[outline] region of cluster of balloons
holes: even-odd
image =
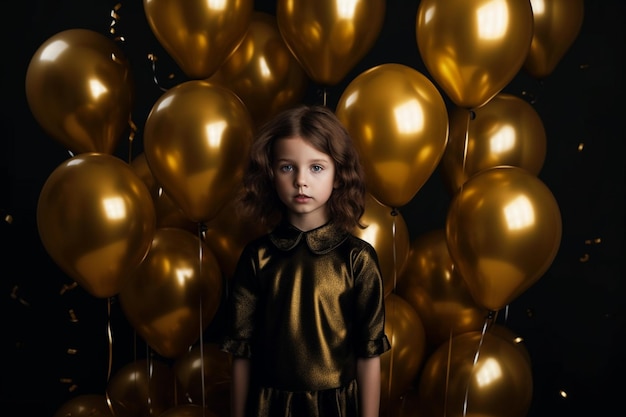
[[[39,195],[37,224],[44,247],[56,263],[88,293],[101,299],[119,295],[121,307],[136,332],[161,356],[176,360],[173,369],[153,361],[130,364],[111,378],[106,396],[80,396],[62,406],[57,415],[112,415],[159,415],[173,417],[200,415],[206,404],[217,417],[227,415],[228,362],[212,345],[194,345],[216,314],[225,286],[245,242],[266,232],[251,220],[235,218],[233,204],[255,129],[281,110],[301,102],[308,81],[325,87],[339,83],[370,50],[383,26],[385,1],[278,0],[276,17],[253,10],[253,0],[227,1],[219,8],[207,1],[143,0],[150,29],[189,79],[168,90],[155,102],[145,122],[143,152],[127,163],[113,155],[121,136],[129,129],[134,96],[132,71],[122,51],[109,38],[87,29],[70,29],[50,37],[34,54],[25,77],[29,108],[42,128],[74,155],[51,172]],[[582,0],[476,0],[421,0],[416,18],[416,45],[431,77],[405,65],[390,62],[370,68],[350,81],[340,98],[335,112],[355,140],[364,165],[369,193],[363,220],[370,227],[353,232],[372,244],[379,254],[385,288],[388,335],[393,348],[382,356],[382,414],[403,416],[416,400],[426,415],[448,414],[525,415],[532,393],[530,362],[511,334],[487,320],[521,294],[545,273],[559,249],[561,234],[560,210],[551,192],[537,177],[545,160],[546,136],[541,119],[529,103],[501,91],[522,68],[538,79],[550,74],[575,38],[582,23]],[[411,239],[400,209],[412,199],[439,166],[452,197],[444,228]],[[439,89],[455,104],[448,110]],[[491,384],[481,383],[484,372],[494,378]]]

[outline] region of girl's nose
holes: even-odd
[[[295,187],[300,189],[306,187],[306,182],[305,173],[301,172],[303,171],[298,171],[298,172],[295,177],[295,181],[294,183]]]

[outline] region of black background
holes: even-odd
[[[624,280],[624,151],[623,78],[625,3],[621,0],[586,0],[584,22],[578,37],[551,75],[539,81],[521,71],[503,91],[531,101],[544,123],[548,145],[546,159],[539,177],[550,188],[560,205],[564,231],[559,252],[547,274],[507,307],[505,325],[524,338],[532,360],[535,390],[529,416],[602,416],[623,408],[624,376],[624,307],[626,300]],[[2,84],[3,90],[0,190],[0,259],[2,355],[0,413],[5,416],[26,415],[52,416],[62,403],[79,394],[104,394],[109,360],[108,325],[115,336],[113,355],[116,368],[146,353],[127,324],[114,297],[108,300],[93,298],[79,287],[61,291],[73,282],[60,271],[41,246],[35,217],[38,195],[49,174],[70,156],[66,149],[46,135],[32,117],[25,98],[24,80],[30,59],[41,44],[61,30],[84,27],[108,35],[113,7],[121,5],[116,23],[117,34],[125,37],[122,47],[130,61],[134,73],[137,97],[132,119],[139,129],[130,150],[137,155],[142,149],[142,127],[151,108],[163,90],[185,80],[183,74],[162,49],[148,26],[141,1],[71,0],[41,0],[12,4],[13,12],[3,12]],[[420,59],[415,38],[415,19],[419,0],[388,0],[384,27],[369,54],[337,85],[323,89],[310,84],[304,102],[320,103],[325,92],[328,106],[334,108],[346,84],[363,71],[381,63],[395,62],[409,65],[431,78]],[[413,238],[428,230],[443,228],[449,197],[437,170],[410,203],[400,209]],[[275,13],[274,1],[255,1],[255,10]],[[127,161],[129,142],[121,140],[118,155]],[[151,53],[158,55],[156,71],[146,56]]]

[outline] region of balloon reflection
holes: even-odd
[[[505,205],[503,209],[505,220],[509,230],[518,230],[532,226],[535,222],[533,206],[529,199],[525,196],[522,195],[512,200],[509,204]]]
[[[486,41],[493,40],[497,40],[504,37],[509,20],[508,8],[503,0],[494,0],[477,8],[475,15],[476,19],[475,21],[479,38]]]

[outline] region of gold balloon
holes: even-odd
[[[157,417],[175,404],[176,379],[172,370],[165,362],[153,360],[138,360],[125,365],[114,373],[108,382],[106,392],[116,416],[121,413],[139,417]]]
[[[530,0],[533,13],[534,29],[530,49],[523,66],[530,75],[536,78],[541,79],[552,73],[555,68],[575,40],[582,26],[584,14],[584,0]]]
[[[258,127],[282,110],[300,102],[306,91],[308,80],[306,73],[287,47],[280,33],[274,16],[260,12],[254,12],[247,34],[243,41],[235,51],[224,63],[209,80],[213,81],[230,89],[240,97],[250,112],[254,125]]]
[[[423,322],[429,350],[434,349],[453,336],[470,331],[478,331],[484,325],[488,312],[474,301],[463,278],[459,275],[453,263],[447,246],[445,230],[437,229],[418,236],[411,244],[406,266],[397,287],[397,294],[404,299],[416,310]]]
[[[207,408],[219,415],[228,415],[230,408],[231,355],[220,350],[218,343],[205,343],[202,347],[198,345],[176,360],[174,364],[174,369],[179,386],[179,394],[182,401],[198,405],[205,403]]]
[[[334,85],[340,82],[368,52],[378,37],[383,25],[385,12],[385,0],[354,0],[348,3],[342,0],[277,0],[276,15],[279,30],[288,47],[312,80],[323,85]]]
[[[472,416],[492,416],[525,417],[530,407],[533,390],[532,370],[529,363],[523,355],[514,345],[500,337],[486,332],[481,343],[481,332],[468,332],[454,337],[449,344],[443,344],[428,358],[421,373],[418,390],[419,415],[459,417]]]
[[[532,361],[529,353],[522,337],[504,325],[502,324],[496,324],[494,323],[488,327],[487,332],[500,337],[506,341],[507,341],[517,348],[531,367]]]
[[[366,198],[365,212],[362,218],[362,223],[369,226],[365,229],[355,228],[353,234],[368,242],[373,246],[377,253],[383,279],[385,296],[391,293],[395,288],[405,266],[409,251],[410,239],[407,225],[401,213],[377,201],[369,193]]]
[[[204,222],[214,217],[233,195],[235,189],[239,186],[247,160],[253,132],[251,117],[244,104],[231,90],[209,81],[187,81],[172,88],[162,95],[153,106],[146,120],[144,135],[144,152],[153,175],[171,199],[192,222]]]
[[[155,208],[157,228],[174,227],[180,228],[194,233],[198,233],[199,225],[189,219],[179,207],[166,194],[153,176],[144,153],[141,153],[131,161],[131,167],[136,174],[144,181],[150,192]]]
[[[130,324],[147,343],[152,348],[163,357],[176,358],[184,354],[199,337],[201,329],[206,329],[214,317],[221,301],[223,284],[220,270],[214,255],[206,245],[196,236],[185,230],[174,228],[163,228],[156,231],[149,253],[119,295],[121,307]]]
[[[420,406],[418,396],[418,392],[417,387],[411,385],[410,389],[401,396],[400,401],[395,404],[392,412],[387,414],[390,417],[430,417],[419,413]]]
[[[238,46],[244,38],[250,22],[253,9],[253,0],[233,0],[217,2],[202,0],[143,0],[145,14],[149,25],[156,38],[189,79],[204,79],[210,77]]]
[[[205,242],[217,256],[222,271],[225,276],[229,278],[233,276],[238,259],[245,245],[253,239],[270,231],[253,219],[238,216],[234,199],[231,199],[220,211],[215,218],[207,222],[207,229],[205,233]]]
[[[410,390],[411,384],[417,376],[422,365],[426,346],[424,327],[418,314],[407,302],[397,295],[392,293],[385,297],[385,309],[386,313],[385,332],[391,342],[391,349],[381,355],[381,416],[395,405],[404,393]]]
[[[537,175],[543,166],[546,154],[546,134],[542,120],[531,104],[513,95],[500,93],[485,105],[474,111],[476,117],[472,120],[467,109],[456,107],[450,113],[450,133],[449,142],[441,161],[442,175],[451,194],[456,193],[469,177],[485,169],[501,165],[517,166]]]
[[[533,31],[533,15],[529,0],[503,0],[499,1],[485,0],[423,0],[419,3],[416,21],[416,35],[419,51],[428,71],[451,100],[460,107],[469,108],[477,108],[485,104],[506,86],[516,75],[522,66],[529,50]]]
[[[60,32],[46,40],[37,50],[31,59],[27,70],[25,83],[27,100],[31,111],[40,126],[57,141],[75,154],[88,152],[113,153],[123,132],[129,127],[130,116],[134,100],[134,84],[128,60],[114,42],[101,34],[87,29],[72,29]]]
[[[210,410],[199,405],[189,404],[180,404],[182,405],[177,405],[169,409],[158,417],[217,417],[219,416]]]
[[[40,192],[37,209],[37,226],[43,245],[53,260],[86,291],[95,297],[104,298],[114,296],[126,285],[129,276],[142,261],[148,252],[156,227],[155,213],[149,192],[142,181],[127,164],[118,158],[107,154],[93,153],[83,153],[69,159],[61,164],[51,173]]]
[[[199,223],[191,221],[185,214],[168,195],[165,191],[161,190],[161,192],[154,203],[157,219],[157,228],[165,228],[172,227],[186,230],[194,234],[199,234]]]
[[[446,222],[446,236],[451,256],[460,274],[467,284],[471,294],[478,304],[495,312],[504,307],[538,280],[550,266],[559,248],[562,232],[561,216],[557,202],[547,186],[534,175],[521,168],[508,166],[486,169],[470,178],[451,201]]]
[[[141,153],[134,158],[133,158],[130,164],[131,169],[142,179],[144,183],[147,187],[153,200],[156,201],[159,195],[160,191],[160,186],[156,181],[151,171],[144,153]]]
[[[105,396],[98,394],[82,394],[70,399],[58,408],[53,417],[131,417],[131,414],[121,414],[115,413],[110,409]]]
[[[382,64],[360,74],[346,87],[339,100],[336,113],[351,135],[360,153],[366,174],[368,190],[377,200],[386,205],[397,208],[409,202],[432,174],[439,163],[448,141],[448,115],[444,101],[434,84],[422,74],[410,67],[400,64]]]

